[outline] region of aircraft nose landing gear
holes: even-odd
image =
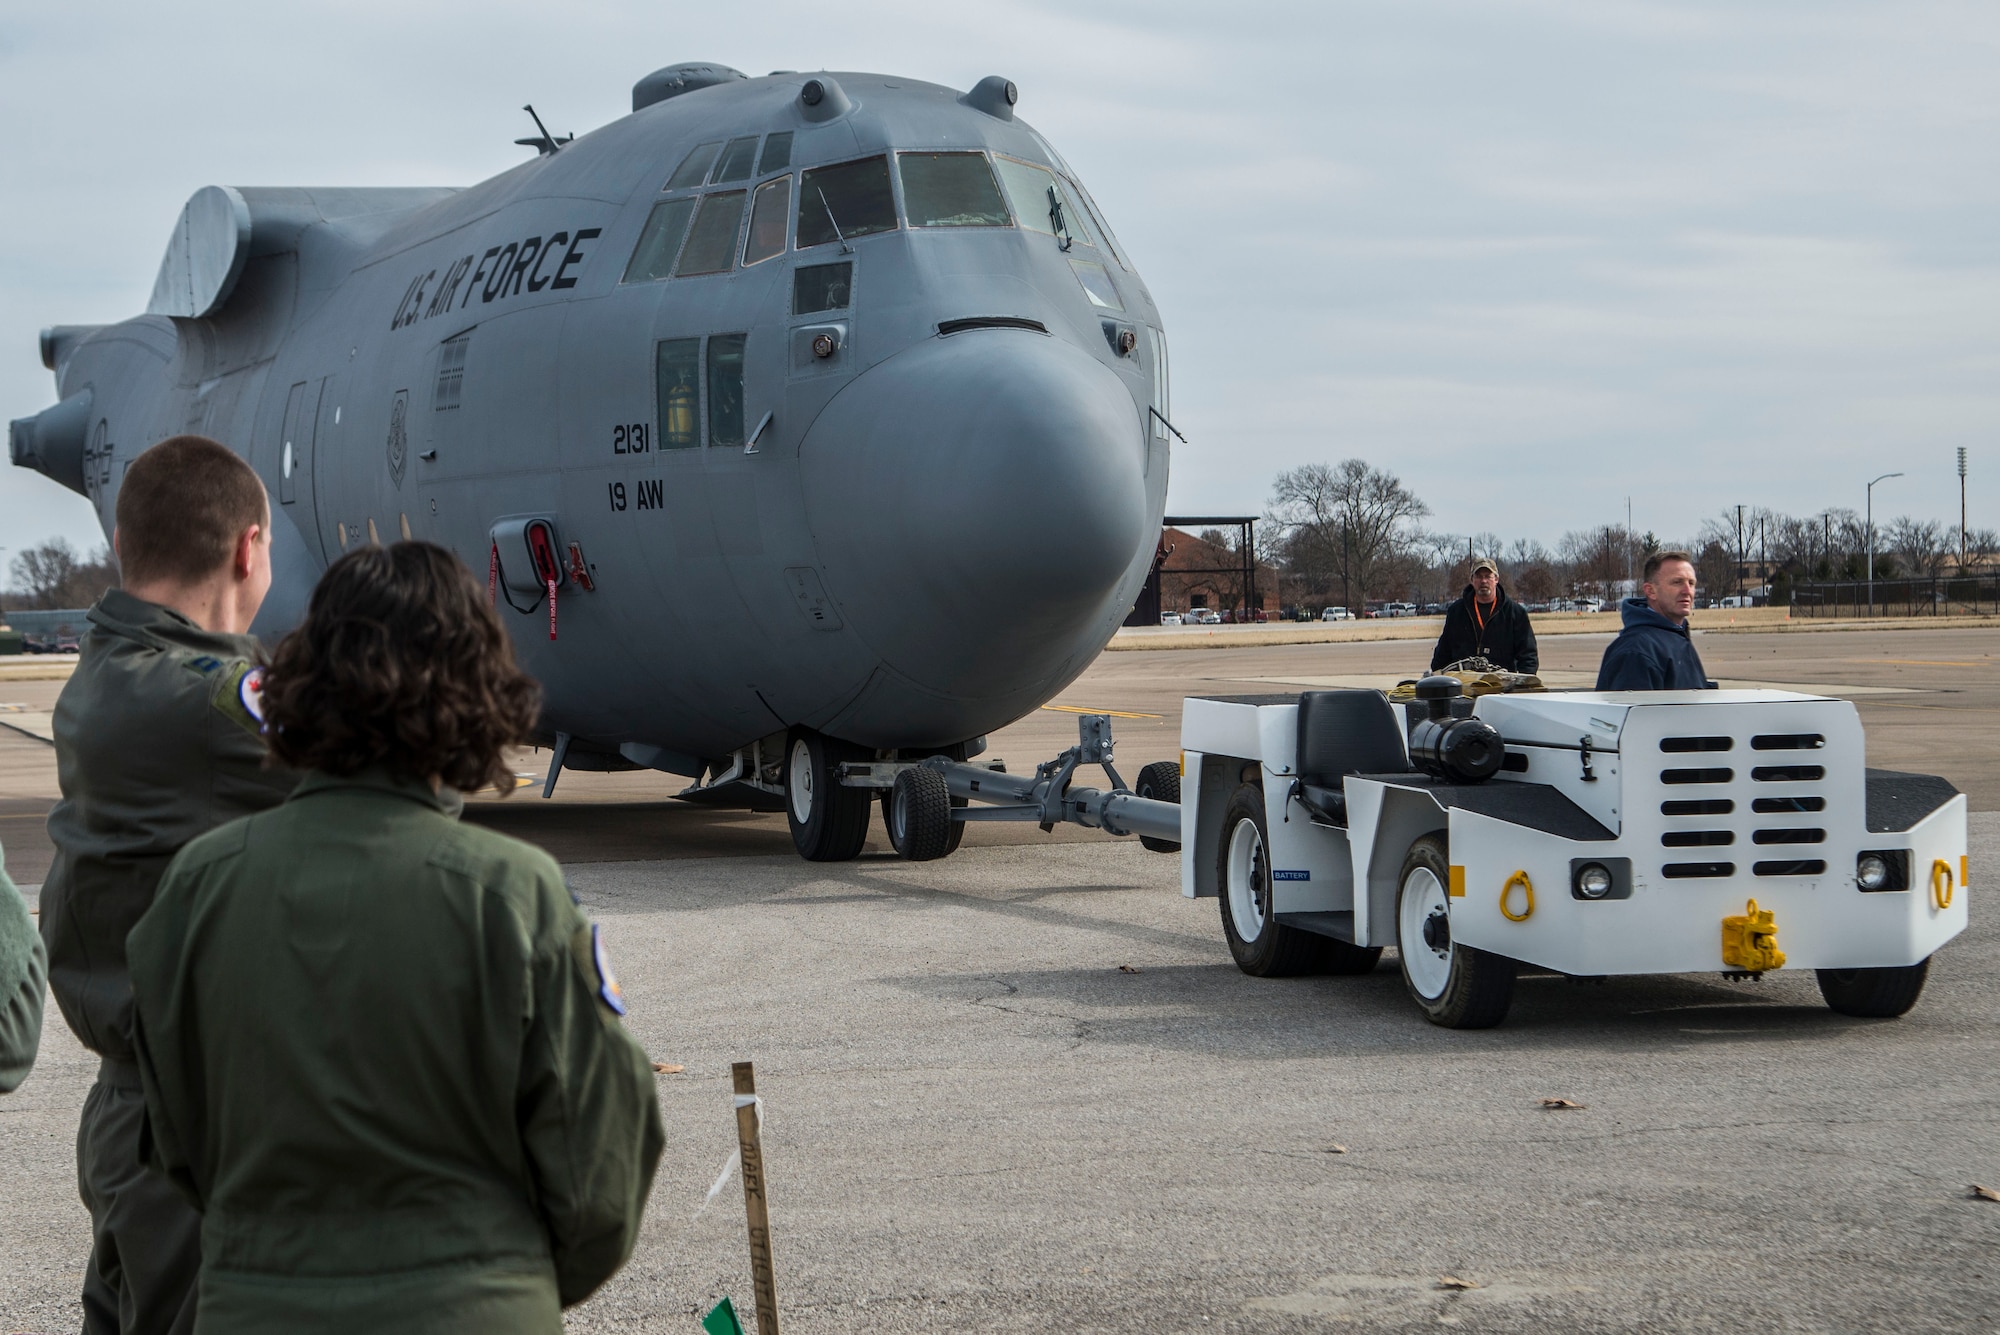
[[[794,731],[789,740],[785,770],[786,806],[789,827],[798,853],[809,861],[849,861],[858,855],[865,843],[872,809],[872,794],[864,789],[842,786],[839,769],[843,763],[867,758],[865,751],[803,728]]]

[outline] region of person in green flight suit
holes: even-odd
[[[276,650],[261,703],[275,756],[308,774],[283,806],[223,827],[187,845],[127,942],[136,1004],[135,1036],[148,1111],[148,1161],[202,1209],[201,1332],[560,1333],[562,1308],[585,1299],[629,1258],[664,1140],[649,1060],[620,1022],[625,1006],[600,939],[542,850],[458,819],[462,790],[515,785],[503,751],[535,727],[540,692],[519,670],[484,590],[448,550],[411,541],[353,551],[328,568],[301,624]]]
[[[131,997],[125,955],[126,934],[151,904],[158,878],[186,841],[236,817],[273,807],[290,791],[296,776],[266,767],[268,751],[244,702],[255,699],[259,648],[247,632],[271,583],[269,502],[254,470],[226,447],[208,438],[180,435],[144,450],[125,471],[115,505],[114,541],[123,581],[92,606],[79,661],[55,705],[54,736],[61,796],[47,823],[56,854],[41,893],[41,924],[54,1000],[79,1040],[101,1058],[97,1078],[83,1105],[77,1140],[78,1191],[91,1216],[92,1246],[81,1293],[85,1335],[184,1335],[193,1329],[200,1218],[166,1181],[142,1170],[139,1154],[143,1101],[131,1040]]]
[[[5,871],[4,851],[0,851],[0,1093],[10,1093],[20,1086],[30,1073],[38,1047],[42,1020],[47,971],[46,954],[22,896]]]

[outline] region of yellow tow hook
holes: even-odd
[[[1722,959],[1731,969],[1757,973],[1783,968],[1786,956],[1777,948],[1774,912],[1759,909],[1753,897],[1747,903],[1745,915],[1725,916],[1722,920]]]
[[[1954,876],[1949,863],[1943,859],[1935,859],[1931,871],[1930,886],[1932,899],[1937,909],[1941,911],[1949,909],[1954,899]]]
[[[1499,906],[1503,916],[1512,922],[1523,922],[1532,916],[1535,908],[1534,892],[1531,881],[1525,870],[1517,870],[1504,885]],[[1522,910],[1517,914],[1510,907],[1509,901],[1516,884],[1522,888],[1524,899]]]

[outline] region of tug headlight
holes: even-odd
[[[1865,891],[1876,891],[1884,888],[1889,878],[1889,868],[1885,859],[1879,855],[1871,853],[1864,853],[1858,858],[1856,877],[1859,888]]]
[[[1595,900],[1604,898],[1613,890],[1614,882],[1611,872],[1601,864],[1588,863],[1577,871],[1575,883],[1578,894],[1587,899]]]

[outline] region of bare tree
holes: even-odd
[[[1496,555],[1503,563],[1503,580],[1512,596],[1526,602],[1543,602],[1556,596],[1562,590],[1563,582],[1559,575],[1555,557],[1537,541],[1518,539],[1506,551],[1504,557]]]
[[[1968,572],[1988,565],[1996,555],[2000,555],[2000,530],[1968,528],[1964,533],[1963,546],[1966,557],[1965,568]],[[1959,532],[1955,527],[1950,532],[1949,541],[1955,551],[1961,542]]]
[[[101,547],[87,557],[80,557],[66,540],[57,538],[19,553],[11,561],[11,573],[19,603],[26,609],[52,609],[86,607],[95,601],[106,588],[118,584],[118,576],[108,547]]]
[[[1880,549],[1885,547],[1896,555],[1909,574],[1916,576],[1937,577],[1956,556],[1957,546],[1955,540],[1948,540],[1948,530],[1936,520],[1920,521],[1908,516],[1899,516],[1883,528],[1878,538],[1878,565]]]
[[[1282,547],[1288,563],[1311,586],[1330,591],[1346,586],[1347,597],[1357,604],[1404,572],[1396,568],[1409,553],[1415,538],[1414,526],[1430,509],[1394,476],[1354,457],[1335,464],[1308,464],[1280,473],[1274,483],[1268,518],[1282,534]]]
[[[1637,538],[1622,525],[1604,525],[1565,534],[1558,549],[1562,562],[1567,568],[1567,585],[1573,593],[1587,591],[1600,598],[1608,597],[1630,572],[1636,573],[1643,565],[1644,553]]]

